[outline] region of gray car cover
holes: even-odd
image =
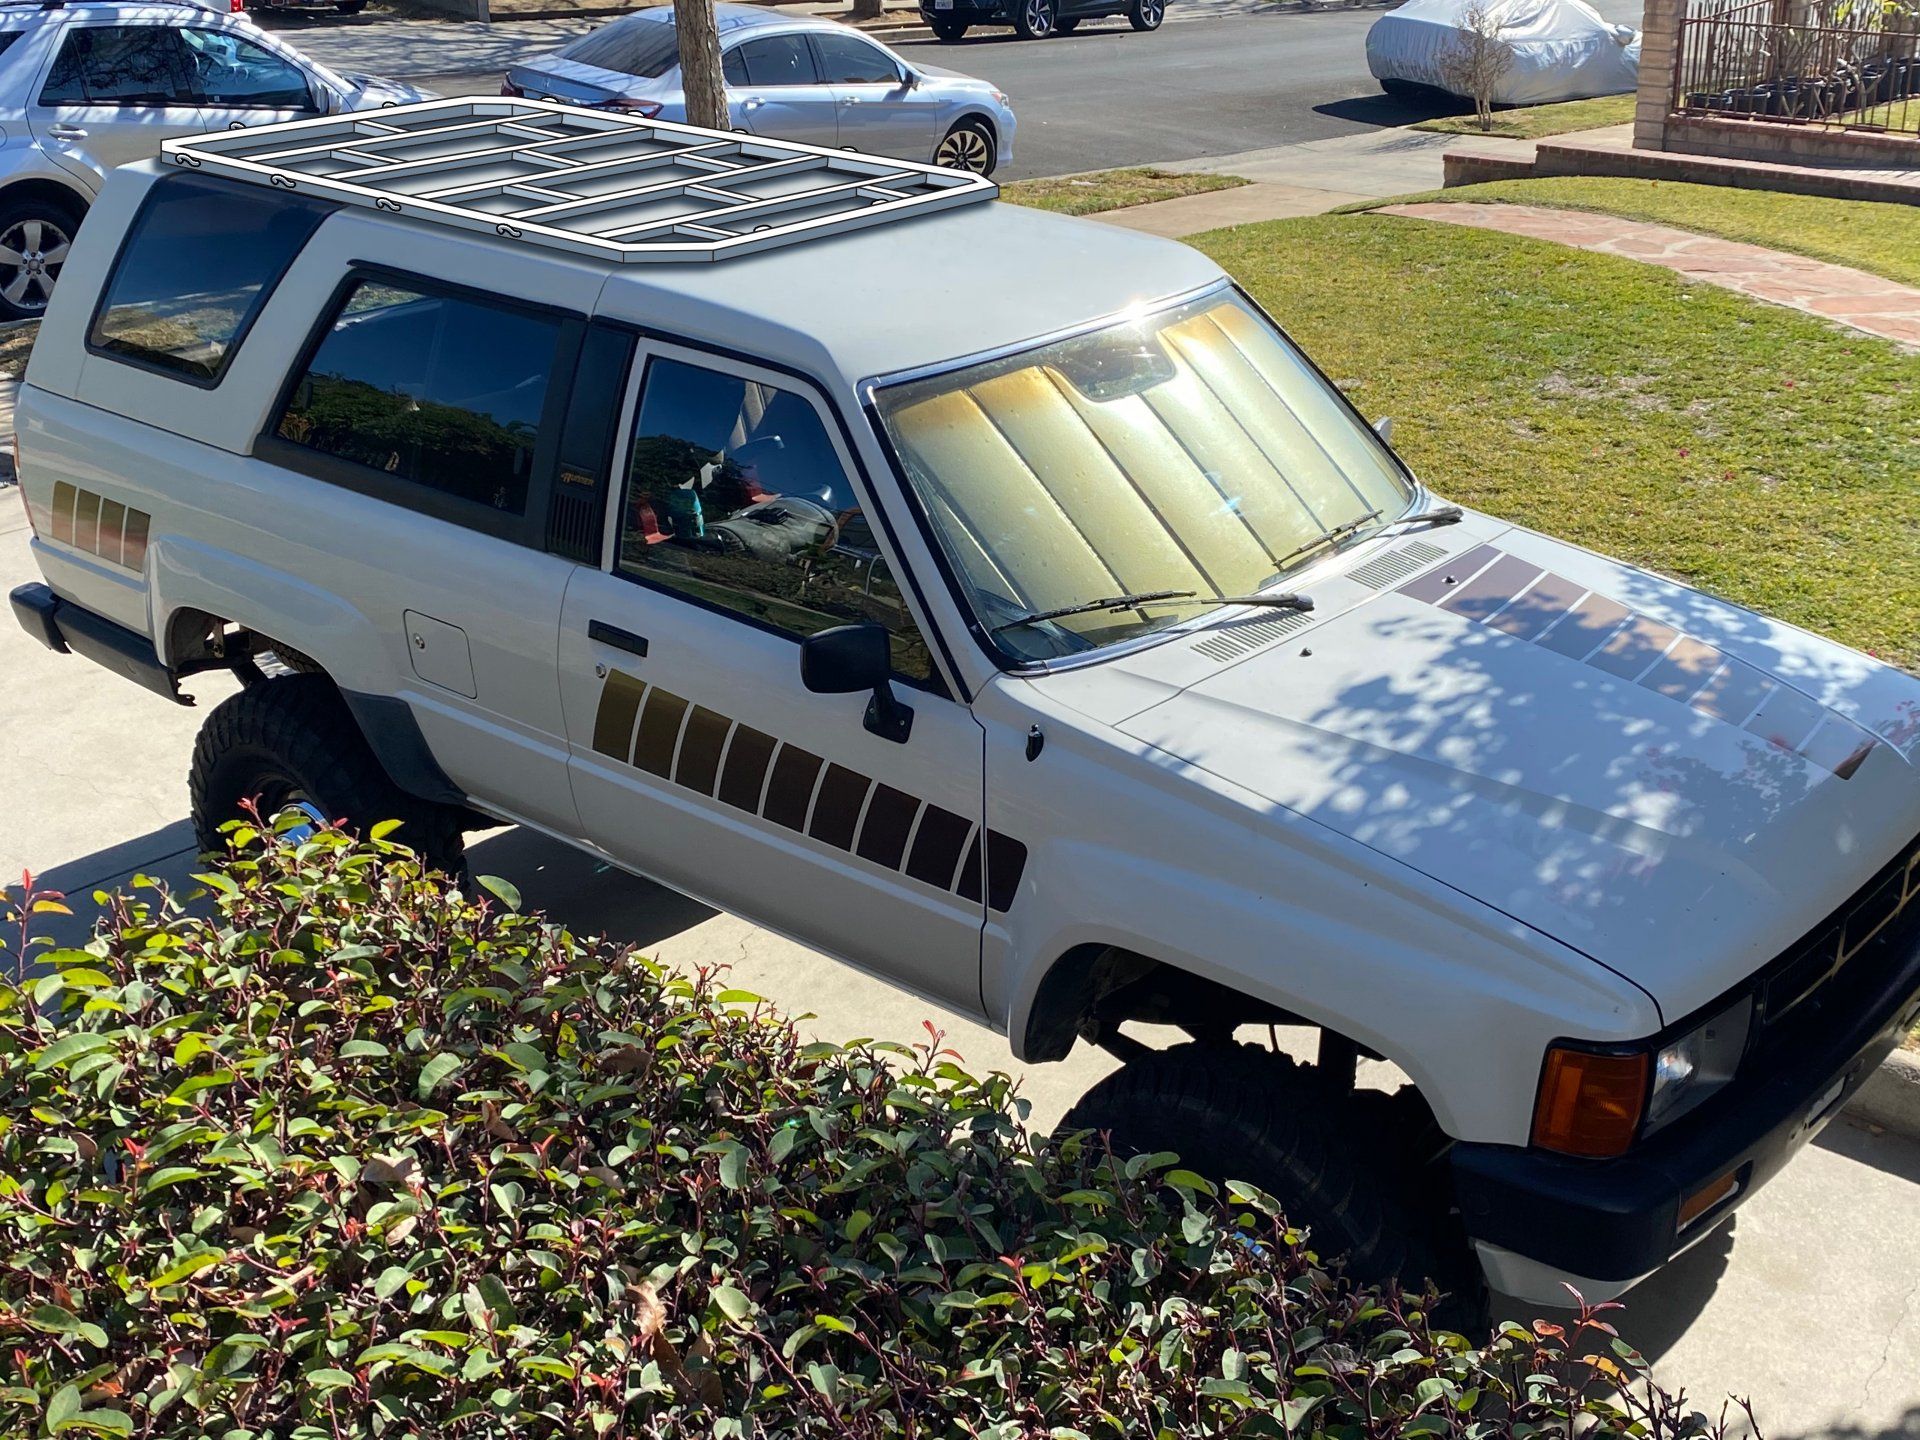
[[[1527,105],[1627,92],[1636,87],[1641,36],[1630,27],[1609,24],[1583,0],[1481,0],[1498,23],[1500,36],[1514,51],[1514,59],[1493,90],[1494,104]],[[1369,67],[1375,79],[1404,81],[1455,92],[1443,76],[1442,58],[1458,42],[1471,0],[1412,0],[1374,22],[1365,41]]]

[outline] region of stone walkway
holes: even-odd
[[[1904,349],[1920,352],[1920,290],[1853,268],[1665,226],[1601,214],[1516,204],[1431,202],[1383,207],[1377,212],[1484,228],[1627,257],[1673,270],[1692,280],[1714,284],[1896,342]]]

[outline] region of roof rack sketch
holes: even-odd
[[[924,164],[676,124],[532,99],[468,97],[227,131],[163,142],[165,160],[207,173],[623,263],[714,261],[993,199],[999,188],[984,177]]]

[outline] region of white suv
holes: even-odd
[[[1003,1029],[1022,1061],[1058,1060],[1083,1039],[1125,1058],[1071,1119],[1267,1189],[1362,1274],[1438,1278],[1471,1314],[1483,1276],[1533,1302],[1613,1295],[1714,1229],[1833,1116],[1920,1008],[1920,681],[1857,653],[1626,565],[1436,499],[1269,318],[1207,258],[1173,242],[991,202],[991,182],[949,170],[530,102],[453,102],[186,142],[110,181],[45,321],[18,404],[21,478],[44,582],[11,597],[28,630],[173,699],[196,672],[233,670],[247,685],[207,717],[190,779],[203,844],[247,796],[365,825],[393,815],[432,857],[459,866],[463,828],[512,820],[726,908]],[[1266,1025],[1317,1028],[1317,1068],[1240,1041]],[[1355,1087],[1357,1057],[1388,1058],[1412,1083],[1394,1095]],[[928,272],[932,252],[971,256],[964,283]],[[301,672],[268,678],[254,658],[270,650]],[[1137,1026],[1188,1038],[1150,1048]]]
[[[0,4],[0,318],[24,318],[42,313],[79,224],[113,166],[154,156],[169,137],[419,101],[431,92],[366,76],[344,77],[307,58],[237,13],[225,14],[186,3],[119,4],[82,2],[60,5]]]

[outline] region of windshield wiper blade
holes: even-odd
[[[1204,605],[1222,606],[1237,605],[1284,609],[1309,613],[1315,608],[1311,596],[1296,593],[1258,594],[1235,596],[1206,596],[1194,591],[1164,590],[1097,599],[1023,616],[993,627],[993,633],[1015,627],[1079,614],[1128,609],[1153,604],[1192,600]]]
[[[1447,525],[1460,522],[1464,517],[1464,511],[1457,505],[1445,504],[1415,515],[1404,516],[1386,528],[1393,529],[1423,525]]]
[[[1298,547],[1278,561],[1280,572],[1284,573],[1295,561],[1324,546],[1335,544],[1382,515],[1383,510],[1377,507],[1353,519],[1328,529],[1321,535]]]
[[[1177,590],[1161,590],[1096,599],[1021,616],[993,627],[992,633],[1019,626],[1081,614],[1134,608],[1147,604],[1194,598],[1198,592]]]

